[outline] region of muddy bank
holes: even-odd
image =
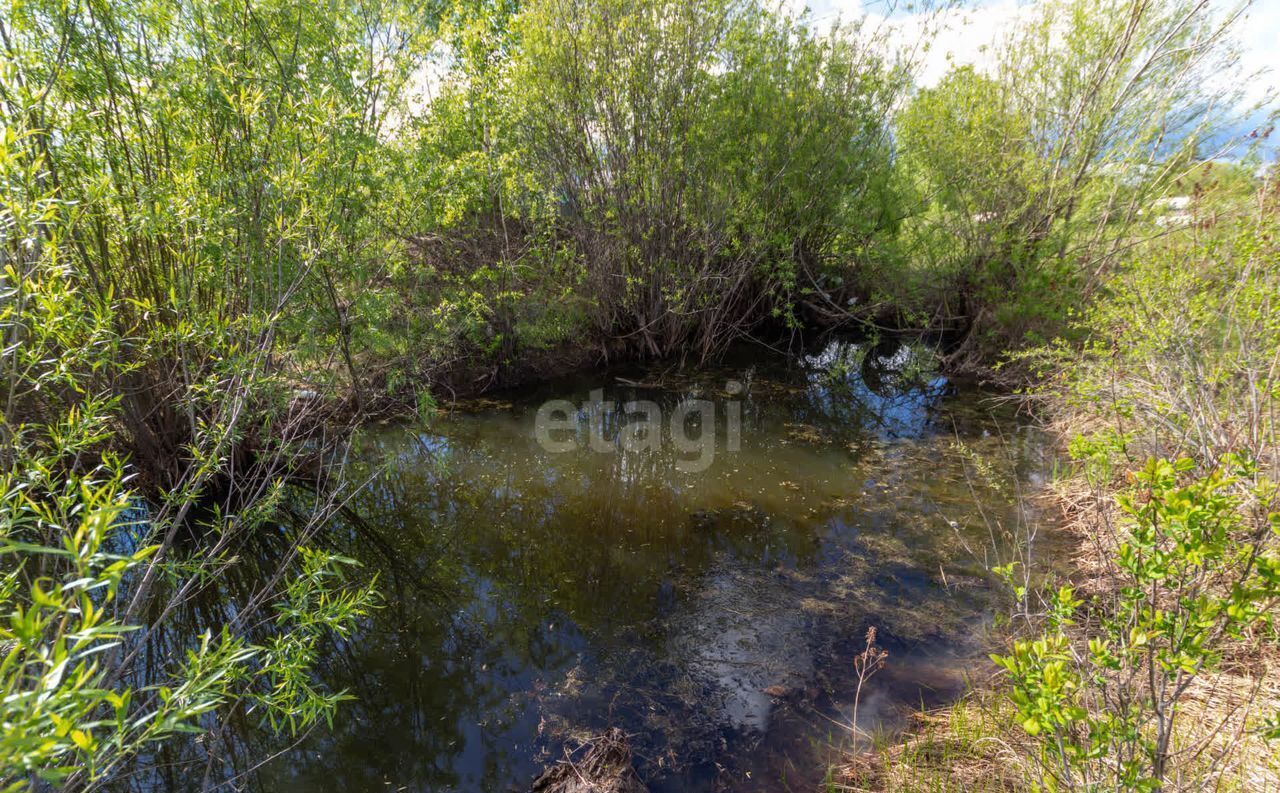
[[[753,350],[757,358],[803,358],[808,350],[820,350],[832,343],[841,341],[893,348],[919,342],[934,350],[943,375],[973,379],[991,374],[961,365],[949,353],[964,340],[961,332],[950,329],[923,331],[899,327],[894,316],[883,316],[868,324],[852,318],[841,322],[812,321],[803,333],[780,327],[767,329],[724,350],[712,361],[695,361],[674,356],[657,360],[618,340],[601,339],[562,343],[550,348],[522,349],[499,361],[482,354],[463,356],[453,361],[424,364],[413,380],[391,388],[386,373],[372,375],[359,406],[351,393],[338,399],[341,415],[371,419],[387,419],[411,415],[418,406],[419,390],[426,389],[441,404],[545,385],[561,379],[623,369],[632,372],[687,372],[720,365],[724,360],[742,356],[742,350]],[[953,362],[957,362],[954,372],[946,368]]]

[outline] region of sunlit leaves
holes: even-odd
[[[1169,742],[1189,684],[1219,661],[1224,642],[1263,622],[1280,595],[1279,558],[1273,548],[1258,552],[1255,504],[1269,504],[1275,488],[1246,455],[1226,455],[1225,465],[1197,477],[1193,459],[1151,459],[1131,474],[1132,487],[1115,498],[1128,520],[1110,563],[1119,586],[1117,598],[1107,605],[1079,600],[1070,586],[1048,596],[1048,617],[1044,634],[1014,641],[1008,654],[992,656],[1010,677],[1012,699],[1026,732],[1043,740],[1041,750],[1051,759],[1046,774],[1067,788],[1087,779],[1109,779],[1108,787],[1127,790],[1157,789],[1168,770]],[[1081,441],[1072,446],[1083,458],[1104,452],[1109,444]],[[1083,631],[1075,624],[1086,619]]]

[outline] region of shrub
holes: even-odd
[[[1280,557],[1274,540],[1280,529],[1276,486],[1246,457],[1228,456],[1223,467],[1196,477],[1192,460],[1151,460],[1133,475],[1134,487],[1116,498],[1124,521],[1116,530],[1114,554],[1107,560],[1116,590],[1085,603],[1066,585],[1050,597],[1044,633],[1014,641],[1010,653],[993,657],[1007,673],[1023,729],[1040,739],[1042,768],[1056,789],[1095,789],[1144,790],[1192,788],[1215,773],[1212,764],[1231,748],[1218,746],[1195,762],[1215,735],[1180,727],[1191,686],[1220,661],[1225,647],[1267,621],[1280,594]]]
[[[1238,85],[1222,76],[1240,72],[1227,34],[1236,15],[1217,16],[1205,6],[1187,0],[1140,4],[1127,0],[1070,0],[1039,4],[993,47],[994,64],[987,73],[960,66],[934,87],[917,92],[896,122],[898,152],[905,184],[919,197],[898,243],[909,278],[889,283],[888,292],[925,281],[933,303],[952,323],[968,331],[965,344],[953,356],[952,365],[988,364],[1005,352],[1067,335],[1067,312],[1094,296],[1117,253],[1143,235],[1136,223],[1221,128],[1238,104]]]

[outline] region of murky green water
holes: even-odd
[[[639,773],[652,790],[812,790],[832,755],[850,741],[854,684],[852,659],[870,625],[891,657],[862,693],[858,726],[868,730],[897,726],[907,711],[957,696],[995,610],[994,591],[986,573],[993,534],[1015,523],[1020,489],[1045,474],[1041,437],[976,392],[927,375],[909,347],[838,344],[792,364],[748,349],[721,367],[692,375],[658,370],[596,373],[443,414],[427,428],[388,427],[367,433],[351,470],[376,477],[328,540],[378,574],[388,602],[354,639],[333,650],[322,671],[326,683],[354,694],[333,724],[256,771],[255,784],[263,790],[362,791],[519,790],[577,739],[617,725],[631,734]],[[716,439],[706,470],[706,446],[663,442],[646,449],[624,448],[644,416],[621,402],[654,401],[666,429],[683,412],[685,435]],[[569,399],[579,410],[552,438],[576,449],[551,453],[536,440],[537,409],[549,399]],[[695,399],[715,407],[690,416]],[[732,439],[733,416],[740,416],[740,438]]]

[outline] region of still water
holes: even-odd
[[[320,677],[356,697],[340,709],[331,731],[322,729],[252,773],[249,788],[274,791],[501,791],[526,789],[538,771],[579,741],[617,725],[630,735],[638,773],[651,790],[811,790],[857,732],[896,728],[912,712],[962,694],[1000,601],[987,571],[1020,519],[1024,492],[1041,481],[1049,463],[1042,437],[980,391],[931,375],[927,349],[907,345],[840,342],[797,360],[750,349],[697,373],[656,369],[599,372],[452,409],[425,424],[373,428],[358,442],[351,473],[373,479],[326,540],[377,575],[386,601],[354,638],[330,650]],[[885,668],[865,686],[854,725],[854,656],[872,625],[890,654]],[[549,400],[567,400],[575,409],[551,432],[557,451],[539,442],[539,408]],[[661,424],[660,443],[627,443],[655,419]],[[681,446],[668,439],[675,423],[685,436]]]

